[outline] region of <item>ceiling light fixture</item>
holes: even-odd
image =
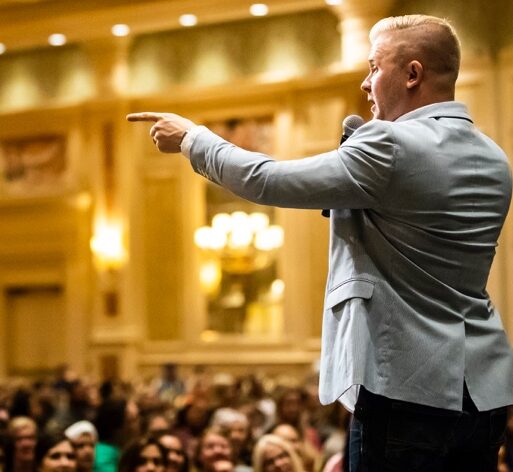
[[[66,44],[67,40],[66,36],[64,34],[56,33],[52,34],[48,37],[48,41],[50,45],[55,46],[61,46],[65,44]]]
[[[129,35],[130,33],[130,27],[126,24],[116,24],[112,26],[111,31],[114,36],[119,37],[124,37]]]
[[[192,14],[184,14],[180,16],[179,21],[180,25],[184,26],[185,27],[191,27],[196,25],[198,21],[196,15]]]
[[[268,14],[269,10],[268,6],[266,4],[260,3],[256,3],[251,5],[250,10],[251,15],[256,16],[265,16]]]

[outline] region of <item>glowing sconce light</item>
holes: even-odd
[[[200,270],[200,284],[203,291],[208,294],[215,294],[217,291],[219,289],[222,277],[222,273],[221,268],[218,261],[213,260],[209,260],[202,264]]]
[[[108,269],[117,269],[122,266],[126,258],[126,254],[123,242],[123,232],[120,224],[112,223],[100,223],[97,227],[94,235],[91,240],[90,244],[91,248],[100,267]]]

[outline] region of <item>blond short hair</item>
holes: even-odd
[[[419,53],[428,63],[422,64],[440,74],[448,74],[455,82],[459,72],[461,57],[461,45],[455,29],[446,19],[433,16],[415,14],[384,18],[377,22],[372,28],[369,35],[371,42],[375,41],[377,37],[383,34],[400,32],[404,34],[407,41],[409,51]]]

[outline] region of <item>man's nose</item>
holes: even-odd
[[[365,77],[365,78],[361,84],[361,87],[360,85],[361,90],[367,93],[370,93],[371,88],[370,87],[369,75]]]

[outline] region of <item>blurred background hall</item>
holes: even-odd
[[[347,413],[338,405],[321,408],[316,397],[324,285],[327,271],[328,222],[319,212],[268,208],[241,201],[195,174],[184,157],[159,154],[148,137],[149,126],[127,124],[125,114],[138,111],[174,111],[207,125],[236,144],[286,160],[328,151],[339,145],[343,117],[355,113],[370,118],[368,103],[358,87],[367,73],[368,30],[380,17],[421,12],[450,18],[462,39],[463,58],[456,98],[466,103],[478,126],[513,156],[513,1],[507,0],[271,0],[256,4],[249,0],[0,0],[0,471],[4,453],[10,471],[34,470],[35,432],[60,432],[79,419],[95,423],[73,427],[69,437],[100,441],[94,470],[112,471],[126,442],[150,431],[173,432],[166,440],[183,460],[174,460],[175,472],[186,472],[188,459],[199,470],[218,471],[201,452],[208,441],[226,452],[239,472],[248,472],[254,440],[270,430],[293,441],[303,464],[293,472],[320,470],[332,455],[343,450]],[[513,219],[510,214],[501,239],[488,287],[511,338],[513,334],[513,301],[509,287],[513,276]],[[123,470],[130,471],[155,444],[141,438],[121,460]],[[296,454],[281,443],[262,443],[255,449],[253,465],[258,472],[265,447],[282,447],[291,459]],[[502,466],[513,465],[513,433],[509,433]],[[205,428],[220,425],[229,430],[229,443]],[[340,471],[340,455],[335,459],[327,470]]]
[[[145,379],[157,376],[162,365],[173,363],[184,380],[212,373],[219,384],[241,374],[300,380],[314,373],[319,354],[323,293],[327,268],[328,222],[319,212],[265,208],[243,202],[194,174],[185,158],[158,154],[148,138],[148,126],[127,124],[124,117],[129,111],[176,111],[208,126],[244,147],[269,153],[280,159],[292,159],[329,150],[338,145],[342,119],[353,112],[369,118],[368,105],[358,86],[366,74],[367,32],[376,19],[392,14],[423,13],[447,17],[454,23],[462,39],[463,61],[456,97],[467,103],[478,126],[513,156],[513,3],[509,0],[268,0],[264,5],[245,0],[0,0],[0,378],[5,379],[38,379],[66,363],[75,375],[101,379]],[[513,336],[513,304],[508,286],[513,275],[513,236],[510,217],[498,249],[489,289],[507,328]]]

